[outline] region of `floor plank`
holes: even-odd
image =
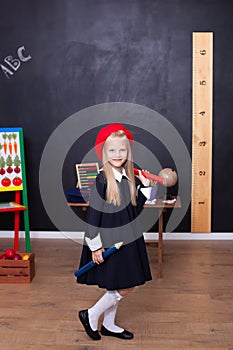
[[[10,349],[17,344],[17,350],[58,350],[62,349],[77,350],[111,349],[116,350],[158,349],[163,350],[233,350],[233,241],[164,241],[164,279],[157,280],[156,269],[157,265],[156,248],[154,244],[147,245],[148,253],[154,281],[140,287],[121,301],[117,317],[118,324],[135,333],[135,338],[129,342],[113,338],[103,337],[99,342],[95,342],[87,337],[77,317],[77,311],[91,306],[104,292],[95,286],[85,286],[76,284],[73,274],[78,265],[81,251],[81,245],[71,240],[50,240],[34,239],[31,245],[36,257],[36,274],[31,284],[0,284],[0,346],[6,350]],[[9,247],[9,239],[0,239],[1,251]]]

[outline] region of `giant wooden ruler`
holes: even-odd
[[[193,32],[193,56],[192,95],[192,121],[193,125],[192,134],[192,186],[191,209],[191,230],[193,233],[206,232],[211,232],[211,213],[212,191],[212,117],[213,95],[213,32]]]

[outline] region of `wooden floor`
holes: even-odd
[[[162,350],[187,350],[191,349],[200,350],[233,350],[233,241],[164,241],[164,278],[159,281],[156,277],[156,247],[152,244],[148,245],[148,251],[154,280],[136,289],[133,293],[121,301],[117,317],[118,324],[135,333],[135,339],[128,341],[106,337],[96,342],[88,338],[76,316],[78,310],[88,308],[104,293],[96,287],[77,285],[73,273],[78,264],[81,250],[80,244],[71,240],[44,240],[34,239],[32,243],[32,249],[36,256],[36,274],[31,284],[0,284],[0,341],[1,349],[8,350],[16,349],[21,350],[92,350],[96,349],[129,350],[145,349]],[[8,239],[0,239],[1,250],[8,248],[11,243]]]

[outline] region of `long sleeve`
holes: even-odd
[[[104,174],[102,172],[97,176],[95,184],[92,189],[91,197],[88,209],[87,216],[87,226],[85,236],[85,240],[91,251],[99,250],[102,246],[102,243],[100,234],[100,230],[102,218],[103,208],[105,200],[106,188],[106,182]]]
[[[139,179],[136,178],[137,196],[137,210],[139,214],[143,209],[144,203],[145,205],[146,200],[150,199],[152,188],[153,187],[147,187],[142,184]]]

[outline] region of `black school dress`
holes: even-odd
[[[77,278],[77,283],[92,285],[97,285],[108,290],[112,290],[125,289],[141,285],[152,279],[148,259],[145,243],[140,224],[140,214],[143,208],[146,198],[139,189],[137,196],[137,206],[132,206],[130,199],[130,192],[127,178],[123,176],[120,182],[117,181],[120,190],[121,200],[121,206],[116,206],[105,201],[107,182],[104,172],[100,172],[96,179],[96,184],[93,188],[87,215],[87,228],[85,236],[93,240],[99,233],[102,241],[102,246],[106,249],[119,242],[123,242],[123,246],[115,253],[109,257],[101,264],[96,266],[83,275]],[[84,244],[80,261],[80,268],[92,260],[92,253],[88,246]],[[136,186],[140,185],[139,181],[136,177]]]

